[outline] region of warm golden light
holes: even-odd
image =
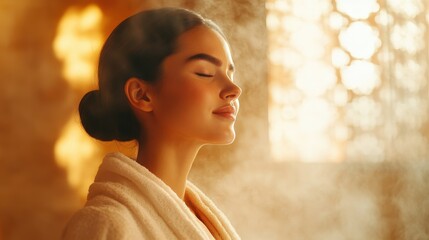
[[[424,8],[424,0],[405,0],[407,1],[401,0],[388,0],[386,1],[390,9],[396,13],[398,13],[405,16],[406,17],[411,19],[422,13]]]
[[[352,102],[348,104],[348,108],[346,110],[345,118],[348,123],[352,126],[365,131],[372,130],[379,126],[384,122],[381,105],[368,96],[363,96],[353,100]]]
[[[401,88],[413,93],[416,93],[422,89],[427,86],[427,82],[425,80],[425,67],[420,64],[414,59],[410,59],[402,63],[396,63],[393,71],[396,80],[396,84]]]
[[[300,131],[308,135],[322,133],[326,131],[330,125],[334,122],[336,115],[336,110],[330,103],[323,99],[319,98],[307,98],[302,104],[299,109],[298,116],[298,124]]]
[[[310,96],[319,96],[324,94],[328,90],[335,86],[336,82],[336,78],[335,71],[331,66],[322,62],[313,61],[306,64],[296,70],[295,79],[295,83],[296,87],[302,91],[305,95]]]
[[[346,88],[353,91],[357,94],[365,94],[363,95],[371,94],[374,89],[379,86],[380,82],[380,75],[378,67],[374,64],[368,61],[354,60],[350,65],[341,69],[341,73],[342,81]]]
[[[317,59],[321,57],[325,54],[325,50],[324,46],[329,43],[329,38],[324,33],[322,28],[319,24],[313,23],[305,23],[297,29],[291,34],[290,41],[291,45],[302,54],[306,57],[310,59]]]
[[[394,48],[398,50],[402,50],[407,52],[411,54],[414,54],[421,50],[425,45],[426,42],[424,25],[418,24],[414,23],[416,22],[410,21],[404,22],[406,23],[396,25],[393,27],[392,32],[390,39]]]
[[[342,85],[339,84],[334,88],[333,93],[333,99],[332,99],[334,104],[340,107],[343,106],[344,106],[348,103],[349,97],[349,95],[347,89]]]
[[[363,59],[367,59],[371,58],[378,48],[380,47],[381,43],[378,37],[378,31],[372,27],[366,22],[361,21],[357,21],[350,24],[348,28],[347,28],[340,32],[339,38],[341,46],[349,52],[353,57]]]
[[[390,14],[385,10],[380,10],[378,14],[375,17],[375,22],[378,24],[382,26],[388,26],[388,25],[393,23],[393,16]]]
[[[73,116],[69,121],[63,130],[61,136],[57,141],[55,145],[55,155],[57,162],[57,164],[67,170],[67,178],[70,185],[71,186],[77,189],[81,196],[86,196],[88,188],[92,181],[98,165],[100,164],[99,159],[101,159],[98,147],[95,143],[95,140],[90,139],[78,120],[78,116]]]
[[[73,87],[80,88],[87,86],[95,76],[95,67],[94,63],[97,59],[98,54],[101,48],[102,40],[101,26],[102,14],[101,10],[95,5],[91,5],[80,11],[74,8],[69,8],[60,21],[58,26],[57,35],[54,41],[53,46],[57,58],[63,61],[63,75]]]
[[[340,48],[334,48],[332,51],[331,55],[331,59],[332,65],[338,68],[343,67],[349,64],[350,60],[350,59],[349,55],[342,49]]]
[[[266,22],[268,30],[269,29],[275,30],[279,28],[280,26],[280,19],[278,17],[271,13],[267,13]]]
[[[95,5],[91,5],[81,10],[74,8],[69,8],[59,22],[57,34],[53,43],[53,47],[56,55],[63,63],[63,77],[71,86],[80,91],[89,89],[88,87],[93,85],[96,76],[95,71],[97,61],[97,57],[101,48],[102,40],[101,24],[102,18],[102,11]],[[55,145],[55,157],[58,165],[67,170],[67,177],[69,184],[77,190],[82,197],[86,196],[88,188],[93,179],[101,159],[99,148],[94,140],[89,137],[84,131],[80,123],[78,116],[73,115],[63,130]]]
[[[429,113],[425,110],[428,109],[428,104],[426,100],[414,96],[406,99],[396,105],[394,115],[398,122],[405,126],[409,129],[414,131],[423,127],[425,123]],[[408,117],[412,114],[412,118]]]
[[[337,30],[341,29],[342,28],[348,24],[348,20],[343,16],[340,14],[336,12],[334,12],[329,15],[329,24],[330,28]]]
[[[285,67],[286,68],[296,68],[302,65],[304,60],[303,56],[297,51],[291,48],[285,48],[283,49],[277,49],[279,50],[271,53],[270,52],[269,58],[273,63],[274,64],[281,65]]]
[[[325,13],[330,11],[332,7],[331,2],[330,0],[294,0],[295,4],[291,4],[291,10],[293,14],[293,15],[298,16],[303,19],[314,21],[317,21]]]
[[[377,12],[379,9],[379,5],[377,1],[378,0],[336,0],[336,5],[338,10],[346,14],[352,18],[355,19],[365,19],[369,17],[371,13]]]
[[[429,18],[422,0],[388,0],[383,2],[376,0],[344,0],[328,1],[306,0],[269,0],[266,5],[268,14],[267,23],[269,32],[270,88],[269,133],[274,160],[329,161],[354,160],[382,161],[387,159],[410,158],[414,159],[423,158],[429,148],[425,127],[429,120],[427,95],[428,81],[428,47],[427,36]],[[411,148],[411,143],[415,144],[415,148]],[[412,150],[413,154],[404,154]],[[408,150],[402,146],[409,146]]]

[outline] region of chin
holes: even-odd
[[[232,134],[228,134],[228,136],[223,136],[220,138],[216,140],[211,142],[211,144],[222,145],[228,145],[233,143],[235,139],[235,133],[230,133]]]

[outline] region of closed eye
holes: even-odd
[[[199,73],[195,73],[196,75],[201,77],[205,77],[210,78],[208,77],[212,77],[215,76],[211,74]]]

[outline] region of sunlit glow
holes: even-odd
[[[332,29],[337,30],[338,30],[342,28],[348,24],[348,20],[340,14],[338,12],[334,12],[329,15],[329,25]]]
[[[429,14],[424,0],[388,0],[384,2],[377,0],[338,0],[334,1],[298,0],[267,0],[268,17],[267,22],[269,26],[269,57],[271,65],[269,82],[270,96],[269,123],[271,149],[275,160],[328,161],[369,161],[398,160],[402,158],[421,159],[429,152],[428,137],[429,103],[427,99],[429,54],[427,36]]]
[[[379,70],[377,66],[371,62],[358,60],[354,60],[349,66],[345,67],[341,70],[341,75],[343,83],[347,89],[351,90],[357,94],[363,94],[367,95],[372,93],[372,92],[380,83],[380,79]]]
[[[350,58],[349,56],[343,49],[339,48],[334,48],[332,51],[331,55],[331,59],[332,65],[338,68],[346,66],[350,62]]]
[[[368,18],[370,14],[378,11],[379,9],[379,5],[376,0],[336,0],[336,5],[338,10],[346,14],[352,18],[355,19],[364,19]]]
[[[395,25],[392,30],[392,33],[390,39],[392,44],[395,49],[401,50],[407,52],[411,54],[415,54],[424,47],[425,41],[426,40],[425,35],[425,30],[423,26],[411,21],[408,21],[403,24],[399,25]]]
[[[95,75],[95,67],[94,62],[96,61],[102,42],[101,24],[102,16],[101,10],[95,5],[91,5],[80,11],[80,10],[73,8],[68,9],[61,19],[58,26],[57,34],[54,40],[53,47],[56,55],[58,59],[62,60],[63,64],[63,74],[66,79],[73,87],[80,88],[85,87],[88,83],[90,79],[94,79]]]
[[[335,154],[335,149],[332,149],[333,145],[327,136],[321,135],[317,135],[313,136],[309,136],[301,140],[307,144],[304,145],[302,144],[298,144],[298,148],[299,156],[302,161],[309,162],[315,162],[320,161],[320,159],[330,160],[334,160],[333,158]]]
[[[359,21],[350,24],[350,26],[342,31],[339,36],[340,43],[354,58],[369,59],[380,46],[381,44],[380,40],[378,36],[378,31],[365,22]]]
[[[334,138],[339,141],[345,141],[349,139],[351,135],[351,133],[348,127],[344,125],[341,124],[337,124],[334,129]]]
[[[299,110],[298,117],[298,121],[299,127],[302,132],[306,134],[312,134],[324,132],[334,121],[336,116],[336,109],[329,103],[326,100],[318,98],[309,98],[303,102]]]
[[[324,46],[330,42],[326,35],[323,31],[320,25],[316,24],[306,24],[298,30],[293,32],[290,41],[293,47],[300,51],[306,57],[311,59],[315,59],[319,58],[323,56],[325,52]]]
[[[387,0],[388,7],[394,11],[396,13],[403,15],[408,18],[414,18],[423,11],[424,7],[424,3],[422,2],[425,0]]]
[[[382,88],[384,89],[380,89],[380,90],[377,97],[383,102],[395,102],[399,101],[398,96],[398,92],[388,88]]]
[[[267,17],[266,23],[267,21],[267,28],[271,30],[275,30],[280,27],[280,21],[278,16],[272,13],[268,13],[266,19]]]
[[[428,117],[427,105],[426,100],[421,99],[415,96],[411,96],[397,103],[395,107],[395,118],[401,123],[405,125],[409,129],[414,129],[412,130],[419,129],[423,125]],[[414,117],[408,117],[412,115]]]
[[[338,84],[334,89],[333,94],[333,101],[335,105],[340,106],[344,106],[348,103],[349,95],[346,88],[342,85]]]
[[[346,110],[345,118],[349,124],[353,126],[366,131],[375,129],[376,127],[380,126],[383,121],[382,110],[380,104],[376,102],[371,98],[367,96],[362,96],[352,101],[348,106]]]
[[[275,64],[281,65],[286,68],[296,68],[303,64],[304,59],[302,55],[297,51],[291,48],[279,48],[274,51],[271,52],[269,56],[270,60]]]
[[[306,22],[299,18],[292,15],[292,16],[287,15],[282,17],[282,30],[286,32],[293,32],[298,30],[305,26]]]
[[[330,0],[294,0],[295,3],[292,6],[292,12],[295,16],[299,16],[301,18],[313,21],[317,21],[322,15],[331,10],[331,5]]]
[[[424,66],[420,65],[414,60],[409,60],[404,63],[396,63],[393,71],[395,76],[396,84],[400,87],[414,93],[419,91],[423,89],[426,85],[425,75],[425,71]]]
[[[93,140],[89,139],[87,135],[83,130],[80,122],[76,121],[77,116],[73,116],[64,128],[60,138],[57,141],[55,145],[55,155],[58,165],[66,169],[67,169],[67,178],[70,185],[78,190],[81,195],[85,197],[89,186],[95,173],[94,171],[100,162],[96,160],[100,158],[97,146]]]
[[[393,16],[386,11],[381,9],[375,18],[376,23],[383,26],[386,26],[393,23]]]
[[[335,86],[336,81],[336,77],[335,72],[333,68],[327,64],[320,62],[313,61],[308,63],[304,65],[296,71],[295,81],[296,87],[308,96],[319,96],[325,93],[329,89]]]
[[[282,105],[294,105],[299,104],[302,100],[302,94],[301,92],[296,90],[297,89],[286,89],[282,88],[277,85],[273,84],[270,89],[271,93],[271,99],[276,103]]]
[[[95,76],[95,68],[98,54],[101,47],[102,38],[101,27],[102,14],[100,9],[96,5],[91,5],[81,10],[72,7],[66,12],[59,22],[57,34],[53,43],[56,56],[63,62],[63,78],[77,91],[87,90],[88,86],[92,86]],[[101,159],[99,148],[91,138],[84,131],[80,123],[78,116],[74,115],[65,126],[59,138],[55,144],[55,157],[58,165],[67,171],[67,178],[71,187],[75,188],[82,197],[86,196],[88,188],[93,179]]]
[[[266,8],[269,9],[276,9],[277,11],[285,13],[289,11],[291,7],[290,4],[286,1],[266,1]]]

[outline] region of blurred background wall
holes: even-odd
[[[135,154],[134,143],[104,143],[93,140],[86,136],[79,124],[77,105],[84,92],[97,87],[96,68],[97,54],[108,33],[124,18],[142,9],[166,6],[181,6],[195,10],[219,23],[228,36],[238,70],[237,81],[243,88],[236,142],[229,146],[212,146],[204,148],[199,155],[190,177],[223,209],[244,239],[429,239],[429,164],[427,157],[428,71],[427,3],[423,1],[347,1],[357,3],[352,9],[365,9],[355,14],[343,1],[266,1],[258,0],[236,1],[221,0],[143,1],[70,0],[60,1],[0,0],[0,107],[0,239],[58,239],[69,217],[84,204],[87,189],[104,154],[110,151],[122,151],[130,155]],[[357,44],[349,39],[358,39]]]

